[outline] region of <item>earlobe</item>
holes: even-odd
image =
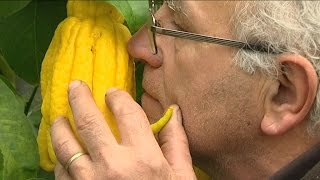
[[[306,119],[311,109],[317,92],[318,82],[318,78],[315,70],[313,66],[305,57],[295,54],[286,54],[281,56],[277,59],[281,67],[281,74],[277,81],[273,82],[266,96],[265,107],[265,114],[261,123],[261,128],[264,133],[270,135],[280,135],[289,131]]]

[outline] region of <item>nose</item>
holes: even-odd
[[[127,45],[127,48],[130,55],[134,58],[150,65],[151,66],[156,68],[161,66],[163,60],[162,59],[161,50],[158,49],[158,53],[154,55],[151,51],[150,47],[148,34],[148,30],[146,26],[143,26],[139,31],[135,33],[129,41]]]

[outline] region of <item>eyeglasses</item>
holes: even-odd
[[[160,26],[159,22],[156,20],[154,15],[157,10],[156,9],[157,4],[155,4],[155,0],[149,0],[149,9],[150,13],[149,22],[147,23],[148,27],[148,33],[150,44],[151,51],[153,54],[157,54],[156,35],[156,33],[169,36],[186,39],[202,42],[204,42],[233,47],[246,50],[255,51],[274,54],[279,53],[279,52],[274,51],[270,45],[268,46],[263,45],[259,44],[251,44],[235,40],[228,39],[210,36],[182,31],[164,28]]]

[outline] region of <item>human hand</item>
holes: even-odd
[[[187,138],[181,122],[181,113],[178,106],[174,105],[174,111],[170,120],[159,134],[159,142],[157,142],[152,132],[147,118],[141,107],[133,100],[129,94],[123,91],[115,89],[108,90],[106,102],[113,113],[118,125],[122,141],[118,143],[112,133],[102,114],[96,106],[90,90],[86,84],[79,81],[74,81],[69,88],[69,100],[75,121],[76,128],[86,147],[86,150],[80,145],[72,131],[69,122],[63,118],[56,119],[51,129],[51,134],[53,146],[59,163],[56,165],[55,172],[56,179],[148,179],[196,179],[192,166],[192,162],[188,146]],[[70,158],[81,151],[87,153],[73,160],[67,171],[62,165],[66,165]]]

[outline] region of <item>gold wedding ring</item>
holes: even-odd
[[[80,152],[75,154],[67,161],[67,162],[64,167],[65,167],[66,171],[69,172],[69,168],[72,163],[77,159],[83,155],[86,155],[86,153]]]

